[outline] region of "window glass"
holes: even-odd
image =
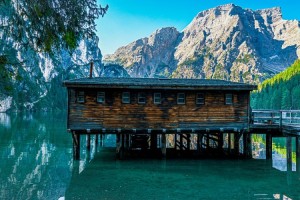
[[[80,103],[84,103],[85,101],[85,96],[84,91],[79,91],[77,95],[77,102]]]
[[[178,93],[177,96],[177,104],[185,104],[185,93]]]
[[[225,96],[225,104],[228,105],[232,104],[233,102],[233,95],[231,93],[227,93]]]
[[[123,92],[122,95],[122,103],[130,103],[130,93],[128,92]]]
[[[105,101],[105,92],[97,92],[97,102],[100,103],[104,103]]]
[[[201,105],[205,104],[205,97],[204,93],[197,93],[196,96],[196,104],[203,104]]]
[[[161,104],[161,93],[154,93],[154,104]]]
[[[145,93],[141,92],[139,92],[138,95],[138,103],[141,104],[145,104],[146,102],[146,98]]]

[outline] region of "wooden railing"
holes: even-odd
[[[279,125],[279,127],[282,127],[282,125],[290,125],[295,126],[299,125],[300,127],[300,110],[253,110],[252,112],[252,116],[251,116],[253,124],[257,124],[274,125]]]

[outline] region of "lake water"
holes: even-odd
[[[201,159],[197,160],[187,159],[141,159],[115,160],[115,148],[108,148],[114,144],[114,137],[107,134],[104,146],[96,148],[92,146],[91,153],[82,148],[80,161],[73,161],[72,154],[72,144],[71,135],[66,132],[66,114],[0,114],[0,199],[106,199],[110,200],[127,199],[252,199],[300,199],[300,174],[294,156],[291,170],[287,165],[285,143],[285,138],[273,138],[274,148],[272,161],[263,159],[265,154],[263,140],[259,135],[255,137],[253,156],[257,159],[244,160],[214,159]]]

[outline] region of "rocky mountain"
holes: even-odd
[[[102,55],[98,45],[98,37],[87,40],[82,40],[76,50],[71,53],[63,49],[50,54],[41,53],[28,48],[24,48],[20,45],[13,41],[0,31],[0,36],[1,40],[0,47],[0,60],[2,55],[8,55],[8,64],[3,65],[0,61],[0,112],[5,112],[9,110],[24,110],[43,109],[41,110],[65,109],[66,103],[66,90],[62,86],[62,81],[66,79],[85,77],[89,75],[89,70],[90,62],[93,61],[94,65],[93,76],[128,76],[127,72],[120,66],[116,65],[103,66],[102,61]]]
[[[258,83],[267,78],[283,70],[294,62],[300,55],[300,22],[295,20],[291,21],[282,19],[282,14],[280,8],[274,8],[254,11],[249,9],[244,9],[233,4],[228,4],[200,12],[182,32],[178,32],[175,28],[163,28],[154,32],[151,36],[133,42],[126,46],[118,48],[115,53],[104,57],[104,62],[122,64],[130,75],[136,77],[159,77],[194,78],[209,78],[222,79],[241,82]]]

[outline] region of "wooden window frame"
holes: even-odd
[[[131,100],[130,96],[130,92],[122,92],[122,103],[125,104],[130,104]],[[126,93],[126,97],[125,95]]]
[[[177,104],[180,105],[184,105],[186,102],[186,98],[185,93],[177,93]],[[183,97],[179,97],[182,95],[183,95]],[[183,100],[183,102],[179,102],[182,100]]]
[[[146,94],[143,92],[138,92],[138,104],[146,104]]]
[[[77,103],[85,103],[85,92],[83,91],[78,91],[77,94],[77,99],[76,97]]]
[[[196,104],[199,105],[205,105],[205,93],[196,93]]]
[[[161,102],[161,93],[154,93],[153,96],[153,103],[156,104],[161,104],[162,100]],[[159,95],[159,97],[157,96],[155,95]],[[159,100],[159,101],[158,102],[158,100]]]
[[[97,92],[97,103],[104,104],[105,102],[105,92]],[[103,99],[103,101],[99,100],[102,99]]]
[[[233,94],[231,93],[226,93],[225,96],[225,105],[233,105]]]

